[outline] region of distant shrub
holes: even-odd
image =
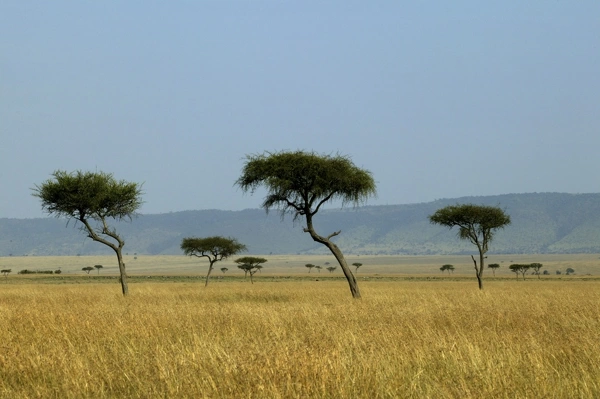
[[[18,274],[54,274],[55,272],[56,271],[48,270],[42,270],[44,271],[38,270],[32,270],[24,269],[20,271],[19,270]]]

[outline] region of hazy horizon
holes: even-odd
[[[47,179],[54,170],[101,170],[121,179],[145,183],[142,215],[206,209],[235,210],[260,208],[263,191],[247,196],[234,186],[247,154],[300,149],[326,154],[348,154],[358,166],[373,172],[379,194],[365,205],[396,205],[429,202],[437,199],[538,192],[599,193],[600,147],[600,2],[482,2],[460,0],[455,2],[364,2],[335,0],[330,2],[214,1],[177,3],[146,2],[28,2],[5,0],[0,7],[0,218],[45,218],[38,199],[31,196],[31,188]]]

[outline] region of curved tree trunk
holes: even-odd
[[[122,248],[124,247],[125,243],[114,230],[110,230],[104,218],[99,219],[101,220],[103,227],[101,233],[110,237],[117,241],[118,245],[117,245],[98,235],[98,234],[85,218],[78,219],[83,223],[88,232],[88,236],[94,241],[99,242],[109,247],[114,250],[117,256],[120,275],[120,279],[122,290],[124,296],[128,295],[128,290],[126,270],[122,255]]]
[[[330,238],[340,233],[339,231],[332,234],[328,237],[323,237],[317,234],[313,227],[311,215],[306,213],[307,223],[307,228],[303,230],[309,233],[314,241],[318,242],[326,246],[333,254],[341,267],[344,274],[348,282],[352,297],[356,299],[360,299],[361,295],[355,278],[347,264],[343,255],[343,254],[337,245],[330,241]]]

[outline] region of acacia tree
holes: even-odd
[[[471,255],[476,273],[479,289],[483,289],[483,274],[485,253],[487,253],[490,243],[496,230],[510,224],[511,220],[509,216],[501,209],[497,207],[469,204],[462,205],[453,205],[442,208],[429,217],[430,223],[446,226],[450,228],[457,226],[459,227],[458,235],[460,239],[465,239],[476,245],[479,253],[479,265],[473,255]]]
[[[48,214],[58,217],[65,217],[69,220],[73,219],[82,225],[81,230],[87,233],[88,237],[109,247],[116,253],[120,274],[120,279],[123,296],[128,294],[127,276],[122,254],[125,241],[119,236],[114,228],[109,227],[107,220],[121,221],[125,219],[132,220],[142,203],[141,197],[142,193],[141,184],[116,180],[112,174],[101,172],[89,172],[77,171],[73,173],[58,170],[53,173],[53,178],[33,187],[33,195],[41,200],[42,207]]]
[[[263,268],[262,264],[267,262],[267,259],[259,257],[248,256],[236,259],[234,262],[238,264],[238,268],[242,269],[245,273],[245,277],[250,273],[251,282],[253,285],[253,276],[255,273]]]
[[[92,270],[94,270],[94,268],[90,266],[88,266],[81,269],[86,272],[89,275]]]
[[[316,264],[315,269],[317,269],[320,274],[320,270],[322,269],[322,266],[318,265],[317,266]]]
[[[240,243],[234,238],[227,238],[220,236],[210,236],[212,237],[200,238],[191,237],[182,239],[181,248],[185,255],[200,257],[206,257],[209,261],[209,267],[205,282],[205,287],[207,286],[210,275],[216,262],[220,261],[247,249],[245,245]]]
[[[524,281],[525,279],[525,275],[527,271],[531,268],[531,264],[513,264],[509,266],[510,270],[516,273],[518,279],[519,272],[522,276]]]
[[[332,272],[335,271],[337,267],[330,266],[326,268],[330,273],[334,273]]]
[[[520,264],[512,264],[510,265],[509,266],[509,270],[510,270],[516,274],[517,281],[520,271]]]
[[[224,267],[220,269],[224,275],[228,270],[228,268]]]
[[[363,265],[363,264],[359,262],[356,262],[351,265],[355,267],[355,273],[357,273],[359,268]]]
[[[315,265],[308,263],[310,264],[305,264],[305,267],[308,268],[309,272],[310,273],[313,267],[314,269]]]
[[[309,233],[313,240],[326,246],[336,258],[349,284],[351,293],[354,298],[360,298],[360,292],[355,278],[348,266],[341,250],[331,239],[342,232],[337,231],[325,236],[318,234],[313,226],[313,219],[324,204],[330,201],[340,200],[342,206],[350,203],[357,206],[376,193],[376,184],[370,172],[356,167],[349,157],[340,155],[322,155],[312,152],[299,151],[291,152],[282,151],[273,153],[268,152],[257,155],[248,155],[241,176],[235,183],[245,192],[253,192],[259,187],[264,186],[268,191],[261,206],[268,212],[273,208],[279,209],[282,217],[287,213],[292,214],[294,220],[304,217],[306,222],[304,232]]]
[[[95,265],[94,268],[96,268],[98,272],[97,274],[99,275],[100,268],[101,269],[104,267],[101,265]]]
[[[538,276],[538,279],[540,279],[540,270],[543,266],[543,264],[539,263],[532,263],[529,265],[532,270],[533,268],[533,272],[532,273]]]
[[[453,273],[454,267],[454,266],[450,264],[446,264],[439,268],[443,272],[447,270],[449,275],[452,270]]]
[[[488,265],[488,268],[492,269],[493,275],[495,278],[495,270],[499,268],[500,266],[500,265],[496,263],[493,263]]]

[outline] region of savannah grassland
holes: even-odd
[[[303,264],[325,262],[329,257],[271,257],[253,285],[230,263],[223,279],[213,279],[205,289],[201,278],[207,267],[204,261],[182,257],[142,257],[126,262],[132,278],[129,297],[121,297],[118,281],[101,277],[114,274],[112,258],[1,258],[0,267],[13,269],[13,273],[0,282],[0,322],[3,329],[0,344],[0,398],[94,398],[153,397],[266,398],[600,398],[600,280],[596,280],[598,255],[507,256],[489,260],[503,264],[495,279],[486,269],[485,291],[479,292],[466,257],[348,258],[365,264],[357,273],[363,300],[352,300],[346,282],[340,278],[341,273],[308,273]],[[507,271],[509,262],[543,262],[553,275],[519,281]],[[57,268],[59,262],[64,273],[59,276],[16,276],[18,269]],[[106,268],[87,277],[80,267],[102,263]],[[454,275],[443,277],[439,265],[452,262],[457,268]],[[174,277],[181,270],[192,279],[162,279],[166,268]],[[555,276],[554,269],[575,268],[576,276]],[[218,264],[215,276],[223,275]]]

